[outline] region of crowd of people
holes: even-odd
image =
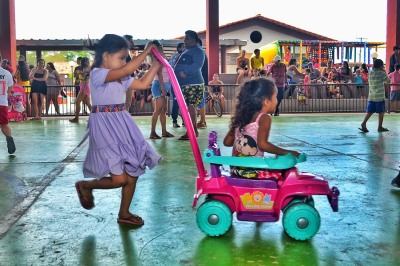
[[[1,67],[6,70],[12,75],[13,83],[21,86],[24,88],[25,96],[24,102],[26,115],[32,120],[41,120],[43,115],[48,115],[51,103],[53,103],[56,114],[61,115],[59,107],[58,98],[59,94],[66,98],[66,93],[64,89],[60,87],[61,83],[61,78],[59,73],[56,69],[53,62],[48,62],[46,63],[44,59],[39,58],[36,63],[36,66],[27,63],[24,55],[19,55],[17,65],[15,71],[11,68],[11,62],[7,59],[3,59]]]
[[[320,69],[316,67],[314,62],[308,62],[304,68],[300,68],[297,59],[293,57],[287,63],[283,63],[279,55],[275,56],[272,63],[265,65],[259,49],[255,49],[253,55],[250,59],[246,57],[246,51],[242,50],[236,60],[236,68],[237,78],[236,83],[240,84],[245,81],[259,77],[270,76],[273,78],[278,86],[278,100],[277,107],[274,113],[275,117],[279,115],[279,106],[282,99],[287,98],[298,99],[300,105],[307,105],[307,99],[329,99],[356,98],[367,99],[369,92],[369,73],[373,70],[372,66],[368,67],[366,63],[362,63],[353,67],[346,60],[339,64],[334,64],[330,58]],[[390,58],[390,64],[388,67],[388,72],[391,80],[390,91],[390,101],[391,105],[386,112],[400,112],[400,80],[397,74],[396,64],[400,64],[400,47],[396,45],[393,49],[393,53]]]

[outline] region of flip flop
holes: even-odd
[[[184,135],[179,138],[177,139],[180,140],[189,140],[189,139],[188,135]]]
[[[366,128],[357,128],[364,133],[366,133],[370,131]]]
[[[94,208],[94,197],[88,198],[83,196],[81,192],[80,185],[79,187],[79,182],[76,182],[75,185],[76,190],[78,195],[81,206],[85,209],[89,210],[93,208]]]
[[[377,130],[379,131],[377,132],[385,132],[390,130],[386,128],[381,128]]]
[[[154,133],[155,134],[151,134],[149,138],[150,139],[160,139],[162,138],[158,135]]]
[[[143,220],[140,216],[132,214],[132,215],[129,216],[125,218],[118,218],[117,221],[118,223],[127,224],[135,226],[142,226],[144,225],[144,221]]]
[[[168,132],[167,132],[163,134],[162,133],[162,137],[168,138],[171,137],[176,137],[174,135]]]

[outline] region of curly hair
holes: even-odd
[[[276,86],[273,80],[265,78],[258,78],[244,82],[241,87],[238,95],[236,101],[235,112],[231,119],[230,130],[233,131],[236,127],[240,130],[250,123],[255,113],[260,112],[264,99],[272,100],[273,95],[276,90]]]

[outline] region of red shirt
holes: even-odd
[[[284,87],[285,87],[286,79],[286,65],[282,63],[277,64],[273,64],[269,70],[267,75],[272,74],[272,77],[275,81],[276,86],[281,88]]]

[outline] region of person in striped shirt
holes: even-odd
[[[369,92],[368,101],[365,118],[361,124],[360,130],[365,133],[370,131],[366,127],[367,122],[374,112],[379,114],[378,125],[378,132],[390,131],[382,126],[383,122],[385,110],[385,83],[390,83],[390,79],[385,71],[384,64],[381,59],[376,59],[373,64],[373,68],[369,74]]]

